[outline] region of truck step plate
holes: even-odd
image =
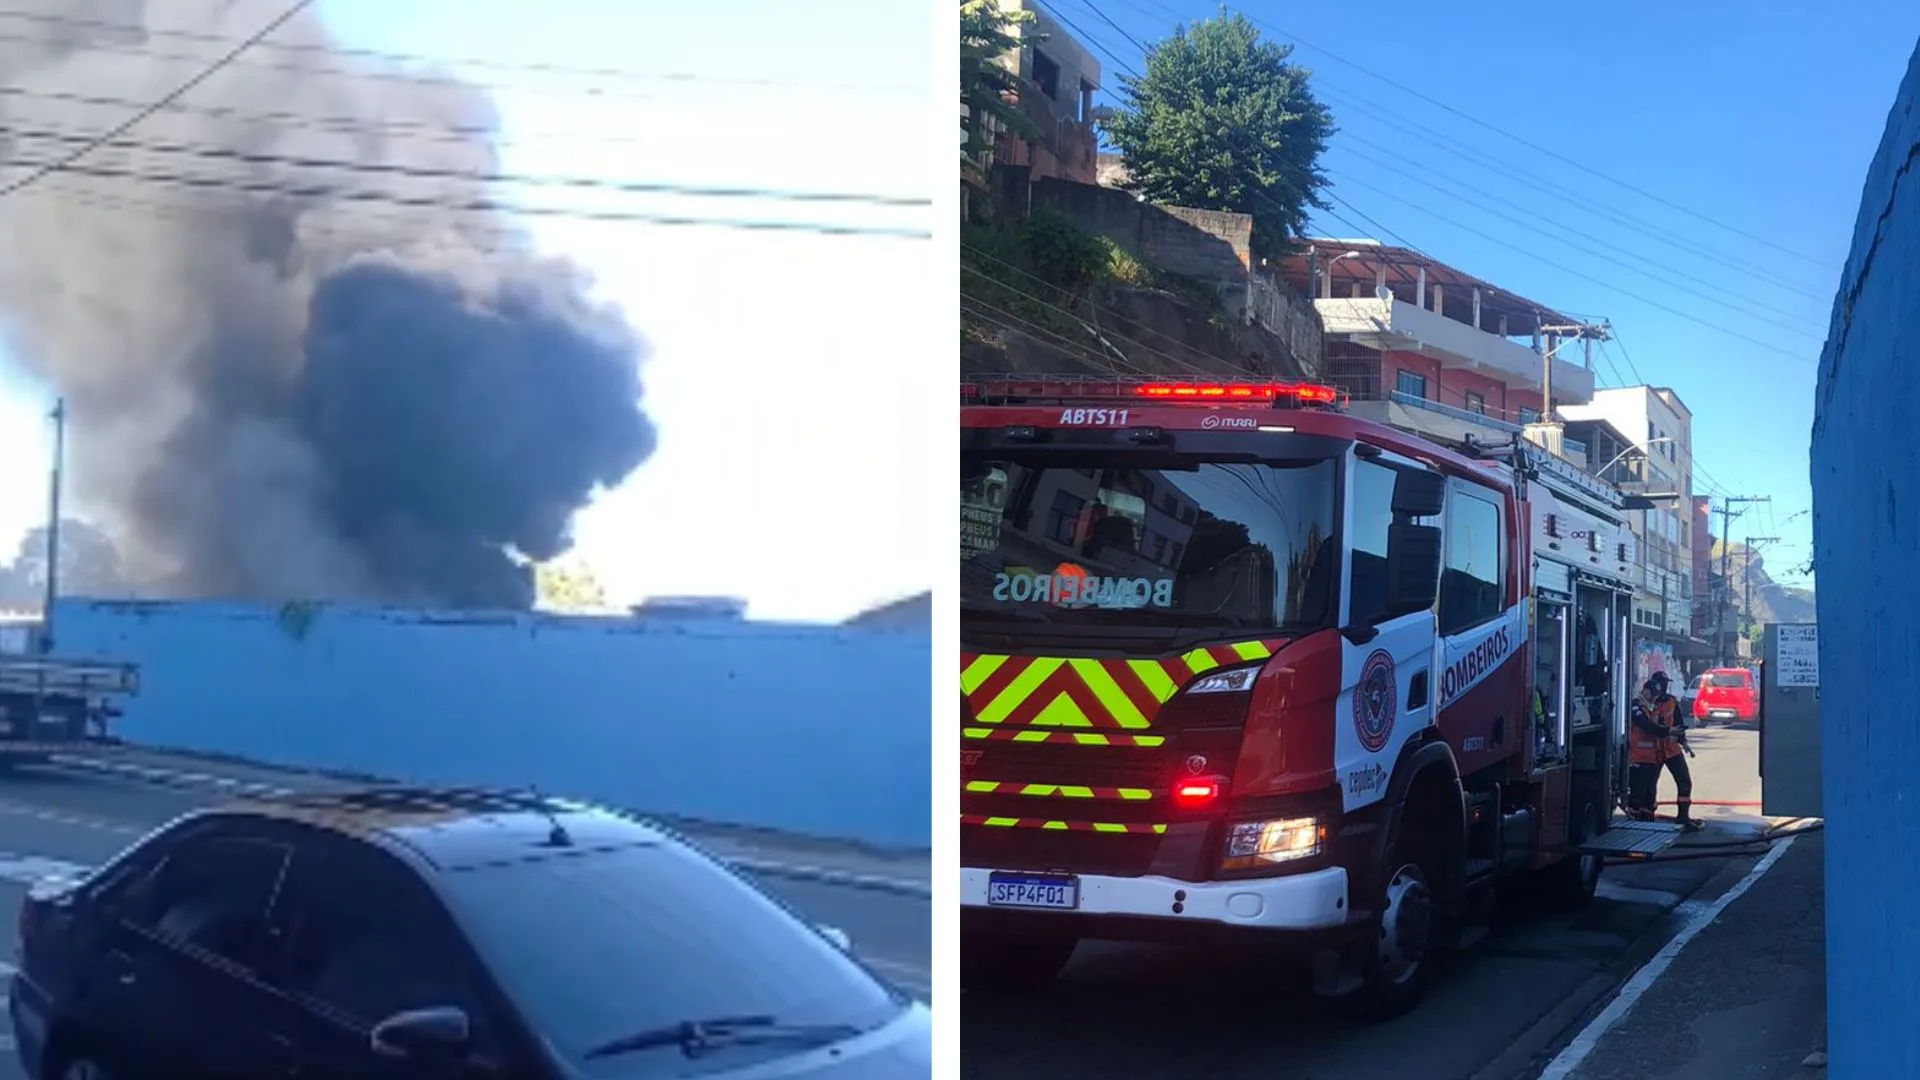
[[[987,901],[990,906],[1015,907],[1060,910],[1073,910],[1078,907],[1079,881],[1074,875],[995,871],[989,874]]]
[[[1583,854],[1615,855],[1632,858],[1648,856],[1662,851],[1674,843],[1682,831],[1678,825],[1670,822],[1615,819],[1609,829],[1579,846],[1577,850]]]

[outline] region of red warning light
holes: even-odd
[[[1334,404],[1338,399],[1338,390],[1331,386],[1297,383],[1237,383],[1215,384],[1191,383],[1140,384],[1133,388],[1136,396],[1175,401],[1258,401],[1290,398],[1303,404]]]

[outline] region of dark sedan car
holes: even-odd
[[[730,1077],[883,1080],[931,1075],[928,1012],[864,968],[832,935],[805,923],[759,888],[673,835],[624,816],[517,794],[380,787],[338,795],[292,797],[194,813],[154,833],[84,879],[40,883],[20,909],[20,958],[9,1001],[19,1056],[28,1075],[43,1080],[253,1080],[297,1076],[314,1080]]]

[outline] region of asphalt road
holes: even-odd
[[[140,767],[175,776],[176,783],[164,784],[119,774],[70,769],[23,769],[0,774],[0,934],[10,935],[28,882],[45,873],[100,864],[143,834],[189,809],[218,803],[234,796],[238,785],[257,782],[298,789],[335,787],[342,782],[230,764],[144,753]],[[719,853],[739,856],[760,870],[748,871],[807,918],[842,929],[852,938],[856,950],[879,974],[924,1000],[930,1000],[931,905],[925,894],[925,861],[903,863],[811,842],[717,829],[710,833],[688,832]],[[0,1080],[24,1080],[12,1056],[11,1035],[0,1013]],[[0,967],[14,956],[11,941],[0,946]],[[890,879],[921,890],[879,887]]]
[[[1059,983],[1039,995],[1017,999],[963,998],[962,1075],[967,1080],[1039,1080],[1072,1075],[1208,1080],[1284,1076],[1292,1080],[1348,1080],[1361,1077],[1418,1075],[1425,1080],[1511,1080],[1539,1067],[1584,1015],[1584,1004],[1622,980],[1685,921],[1710,883],[1722,881],[1731,864],[1752,863],[1715,856],[1608,868],[1596,903],[1576,914],[1544,915],[1517,903],[1504,909],[1491,937],[1465,956],[1420,1010],[1382,1026],[1338,1022],[1308,993],[1297,960],[1245,950],[1202,952],[1102,943],[1084,944]],[[1695,733],[1695,799],[1743,803],[1760,798],[1753,732],[1713,729]],[[1713,825],[1692,842],[1756,827],[1756,807],[1702,807],[1699,814]],[[1660,794],[1672,799],[1670,779]]]

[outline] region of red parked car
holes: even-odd
[[[1759,712],[1759,697],[1757,680],[1753,672],[1744,668],[1720,668],[1707,671],[1701,678],[1701,684],[1693,702],[1692,715],[1696,721],[1712,720],[1749,724],[1757,724]]]

